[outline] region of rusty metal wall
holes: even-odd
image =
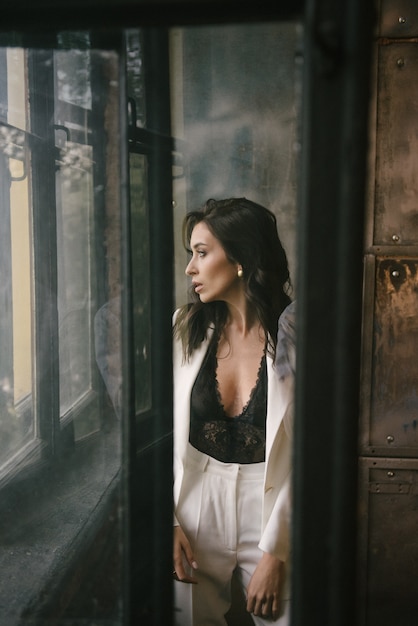
[[[362,394],[360,428],[360,485],[359,626],[411,626],[416,623],[418,606],[418,274],[418,4],[413,0],[382,0],[380,4],[379,25],[375,54],[375,87],[371,139],[371,176],[365,256]]]

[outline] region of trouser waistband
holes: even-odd
[[[217,474],[229,478],[237,478],[241,480],[252,480],[259,479],[264,476],[265,466],[265,462],[245,464],[231,463],[225,463],[197,450],[189,443],[188,445],[186,466],[202,472],[207,472]]]

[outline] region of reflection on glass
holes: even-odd
[[[95,307],[97,284],[95,256],[95,230],[93,206],[93,149],[91,143],[91,71],[90,50],[68,50],[54,52],[54,62],[56,82],[55,99],[55,141],[60,153],[56,162],[57,240],[57,275],[59,334],[60,414],[64,417],[73,409],[89,399],[88,394],[92,389],[93,361],[92,312]],[[98,427],[98,412],[90,412],[89,417],[75,422],[78,436],[88,434]]]
[[[95,269],[92,263],[92,234],[90,226],[92,222],[92,147],[67,141],[65,158],[70,162],[58,163],[57,176],[57,229],[58,261],[58,304],[60,344],[60,388],[61,414],[65,414],[68,409],[88,392],[91,387],[91,330],[90,317],[93,273]]]
[[[73,49],[75,50],[57,51],[54,54],[56,70],[57,94],[60,101],[65,102],[91,111],[92,103],[92,96],[90,80],[91,73],[90,52],[88,49]],[[89,44],[88,36],[81,38],[77,43]]]
[[[146,124],[145,89],[144,81],[143,50],[142,31],[134,30],[126,32],[126,55],[127,77],[127,88],[130,106],[134,108],[130,110],[131,117],[130,123],[137,127],[144,128]]]

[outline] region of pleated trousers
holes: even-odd
[[[248,464],[222,463],[198,451],[189,444],[176,516],[191,544],[198,569],[189,572],[199,581],[196,585],[174,582],[174,613],[176,626],[226,626],[225,616],[231,605],[231,579],[234,572],[245,591],[262,554],[258,546],[260,540],[264,470],[264,463]],[[282,600],[281,616],[275,621],[250,615],[257,626],[289,626],[289,600]]]

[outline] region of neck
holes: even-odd
[[[242,304],[244,305],[238,306],[228,304],[228,321],[225,328],[226,334],[232,333],[242,336],[243,338],[256,331],[257,333],[261,330],[261,325],[254,311],[250,309],[247,303]]]

